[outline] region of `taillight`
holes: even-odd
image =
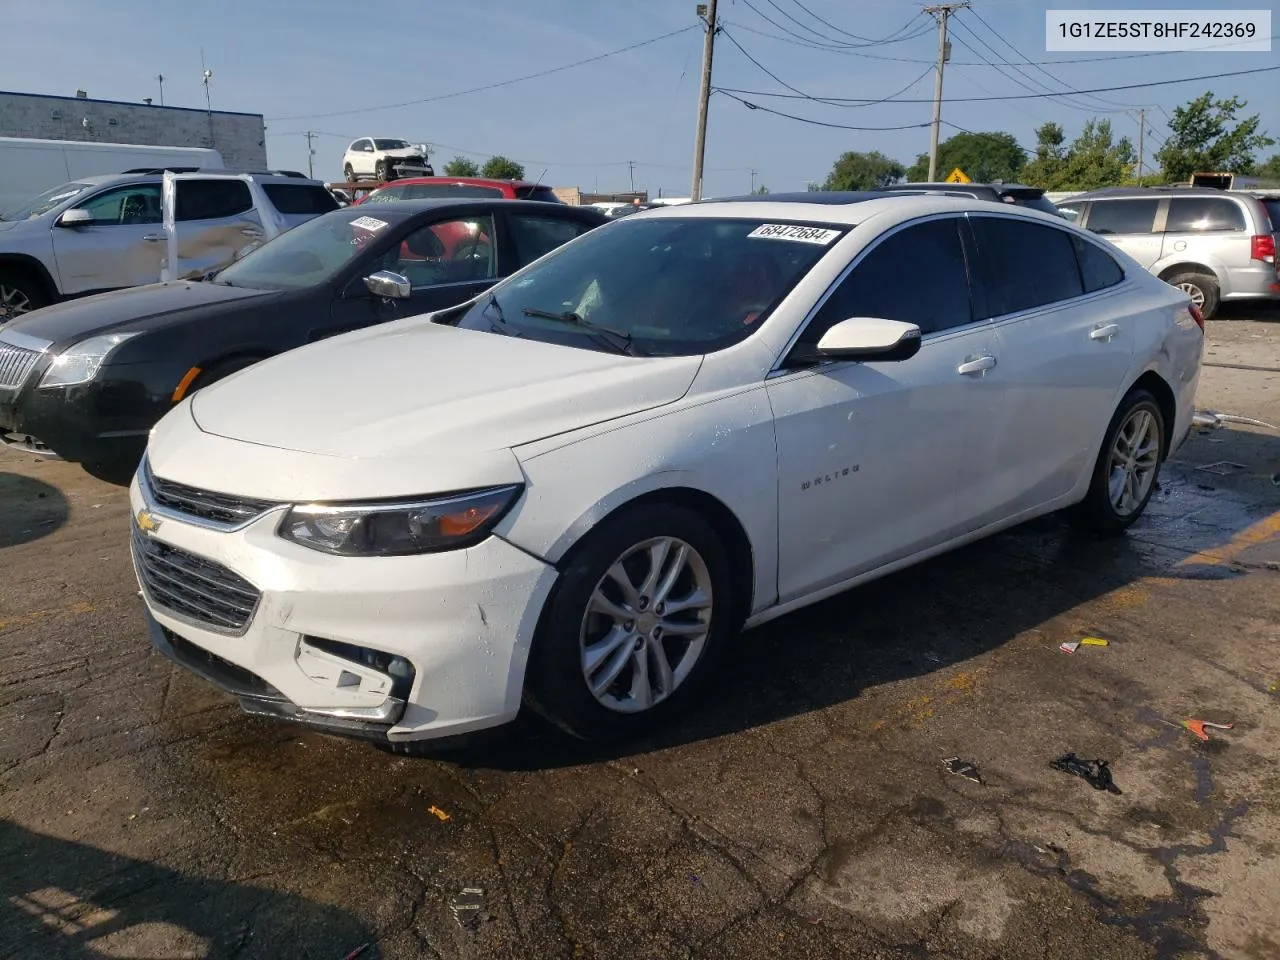
[[[1251,238],[1251,259],[1263,261],[1269,263],[1275,263],[1276,250],[1275,239],[1273,235],[1256,235]]]
[[[1188,310],[1192,318],[1202,331],[1203,332],[1205,323],[1202,310],[1193,304],[1188,306]]]

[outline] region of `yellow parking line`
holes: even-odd
[[[1226,544],[1208,548],[1180,561],[1179,567],[1210,565],[1221,565],[1232,561],[1246,550],[1280,535],[1280,510],[1246,528],[1235,535]]]

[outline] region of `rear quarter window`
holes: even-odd
[[[1096,245],[1074,235],[1072,241],[1074,245],[1085,292],[1092,293],[1119,284],[1124,278],[1123,270],[1113,257]]]
[[[1246,229],[1245,215],[1241,205],[1229,199],[1212,197],[1174,197],[1170,202],[1166,222],[1165,231],[1169,233],[1197,233],[1242,231]]]
[[[283,214],[322,214],[339,208],[339,204],[325,188],[320,186],[289,184],[266,184],[263,188],[268,198],[276,209]]]

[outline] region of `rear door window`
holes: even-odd
[[[1246,229],[1244,212],[1238,204],[1228,199],[1212,197],[1175,197],[1170,200],[1165,229],[1165,233],[1191,233],[1241,231]]]
[[[177,222],[224,219],[248,212],[254,207],[248,183],[236,179],[210,180],[180,180],[176,183],[175,218]]]
[[[1033,222],[1008,218],[971,216],[971,221],[980,251],[987,316],[1003,316],[1041,307],[1080,296],[1085,292],[1071,235],[1064,230]]]
[[[1157,199],[1107,200],[1094,200],[1091,204],[1087,224],[1088,230],[1101,235],[1148,234],[1153,232],[1155,219],[1160,201]]]

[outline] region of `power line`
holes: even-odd
[[[273,121],[300,120],[316,119],[372,112],[430,103],[495,89],[543,77],[619,55],[699,28],[701,24],[692,24],[680,29],[601,54],[527,75],[450,93],[397,103],[305,115],[269,118]]]
[[[1122,91],[1174,85],[1185,83],[1280,71],[1280,65],[1188,77],[1159,81],[1083,89],[1075,91],[1079,94]],[[947,103],[1012,101],[1061,97],[1059,93],[1028,93],[1022,94],[979,97],[948,98]],[[801,97],[795,94],[784,94],[734,88],[719,87],[719,91],[728,94],[736,93],[745,95],[789,99],[810,99],[807,95]],[[919,99],[896,99],[883,102],[904,104],[933,103],[932,98]],[[858,102],[853,98],[828,98],[834,102]]]
[[[720,93],[742,104],[751,110],[763,112],[812,125],[835,129],[869,132],[878,132],[925,128],[931,126],[929,122],[894,126],[875,127],[863,126],[855,126],[831,123],[795,115],[759,105],[734,95],[723,88],[716,88],[715,92]]]
[[[793,0],[797,6],[815,20],[837,33],[862,42],[858,44],[845,46],[868,46],[882,44],[888,42],[896,42],[894,38],[902,39],[899,35],[904,33],[919,16],[919,13],[901,27],[884,38],[876,39],[851,33],[820,17],[798,0]],[[818,36],[820,40],[828,40],[821,32],[813,28],[782,8],[775,0],[765,0],[768,4],[789,20],[804,29]],[[747,6],[751,4],[744,0]]]
[[[837,52],[852,53],[861,48],[881,45],[885,43],[896,43],[915,38],[928,29],[909,36],[891,36],[885,40],[854,44],[816,40],[798,33],[768,16],[749,0],[742,0],[744,6],[756,13],[761,19],[792,37],[821,49]],[[810,28],[806,27],[813,33],[818,33]]]

